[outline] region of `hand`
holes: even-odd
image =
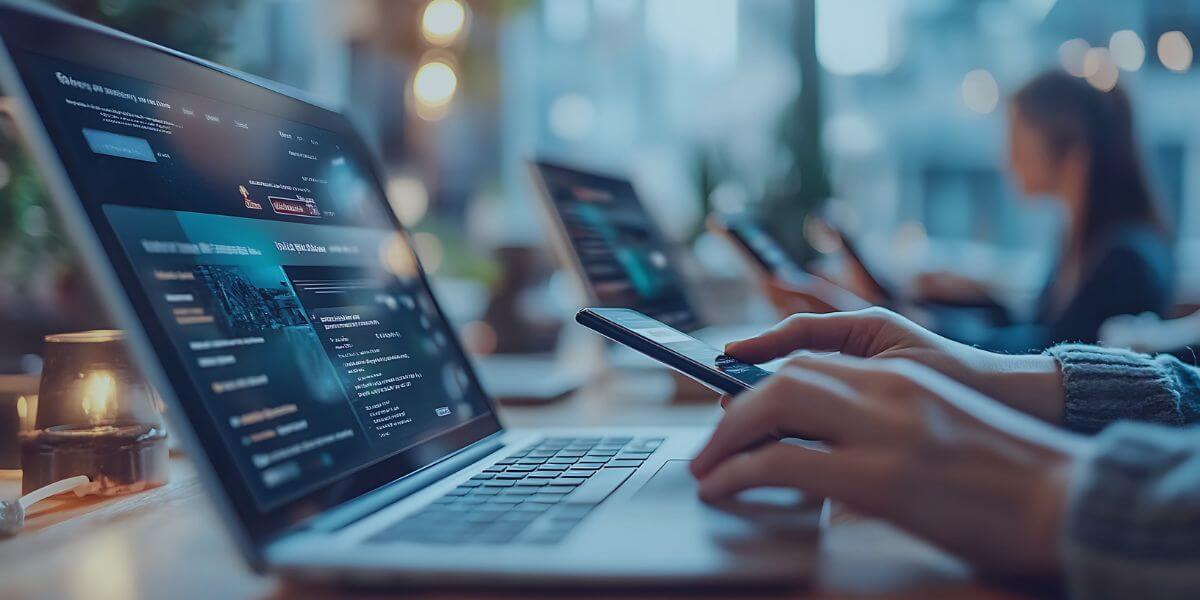
[[[1087,449],[1083,438],[1053,428],[996,403],[970,389],[911,361],[854,359],[846,357],[808,357],[796,359],[760,387],[737,397],[692,466],[703,499],[716,500],[759,486],[790,487],[843,501],[855,510],[890,521],[988,569],[1028,574],[1052,573],[1058,569],[1061,559],[1059,546],[1069,473]],[[776,441],[787,436],[826,440],[829,450],[819,450]]]
[[[1064,390],[1057,362],[1049,356],[1016,356],[991,353],[941,337],[892,312],[877,307],[854,312],[820,315],[794,314],[757,337],[730,343],[725,348],[726,353],[745,362],[761,363],[787,356],[799,350],[838,352],[855,357],[884,359],[891,358],[905,359],[921,364],[1019,410],[1053,423],[1061,422],[1065,403]]]
[[[814,276],[798,284],[772,277],[764,280],[763,289],[767,298],[781,315],[788,315],[796,313],[826,313],[838,311],[855,310],[871,307],[871,303],[863,299],[827,280]]]

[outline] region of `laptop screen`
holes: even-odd
[[[684,281],[663,237],[642,204],[630,181],[550,164],[538,161],[535,166],[566,241],[578,262],[577,267],[598,303],[604,306],[634,309],[681,330],[690,331],[700,327],[700,319],[684,292]]]
[[[17,68],[73,185],[102,240],[200,436],[213,431],[225,454],[258,511],[274,510],[350,475],[471,424],[482,434],[498,429],[489,401],[478,385],[452,331],[432,297],[405,236],[397,230],[360,142],[348,128],[330,129],[341,117],[197,64],[143,47],[145,63],[113,60],[111,66],[85,63],[60,56],[82,42],[73,37],[56,56],[10,47]],[[384,481],[426,464],[470,439],[411,456],[381,475]],[[323,125],[306,121],[306,109]]]

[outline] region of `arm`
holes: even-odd
[[[785,356],[797,350],[833,351],[865,358],[901,358],[920,363],[1026,414],[1080,431],[1095,432],[1114,420],[1129,419],[1176,425],[1200,422],[1200,371],[1169,357],[1154,358],[1125,351],[1078,345],[1060,345],[1039,356],[1002,355],[984,351],[940,337],[895,314],[881,309],[869,309],[864,311],[823,315],[794,315],[756,338],[728,344],[726,352],[748,362],[764,362]]]
[[[1054,424],[1062,422],[1064,399],[1062,378],[1055,358],[1043,355],[1005,355],[988,352],[941,337],[894,313],[883,309],[873,308],[855,312],[818,315],[797,313],[757,337],[728,344],[725,349],[728,354],[747,362],[762,363],[786,356],[798,350],[836,352],[851,356],[881,359],[907,359],[933,369],[1015,409]]]
[[[1074,596],[1089,598],[1195,598],[1200,582],[1200,429],[1178,430],[1143,424],[1122,423],[1113,426],[1097,437],[1091,456],[1076,467],[1068,495],[1062,554],[1066,581]]]
[[[1059,345],[1047,351],[1060,365],[1065,393],[1062,422],[1066,427],[1079,431],[1094,432],[1117,420],[1136,420],[1177,426],[1200,422],[1200,371],[1170,356],[1153,357],[1122,350],[1079,345]]]

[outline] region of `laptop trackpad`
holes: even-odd
[[[689,471],[689,460],[668,460],[654,475],[633,497],[632,501],[640,503],[653,502],[665,502],[676,504],[682,499],[695,498],[697,494],[697,482]],[[739,509],[772,507],[785,508],[793,508],[803,504],[804,495],[797,490],[780,488],[762,488],[746,491],[734,498],[720,503],[718,507],[727,511],[738,513]]]

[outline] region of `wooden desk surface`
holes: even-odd
[[[274,578],[254,575],[243,564],[216,519],[186,459],[175,458],[170,484],[156,490],[116,499],[53,501],[37,506],[27,520],[26,530],[16,538],[0,541],[0,598],[176,598],[316,597],[346,596],[346,590],[300,588]],[[823,534],[817,580],[811,589],[763,597],[829,598],[867,597],[948,598],[1020,598],[1019,592],[978,583],[964,564],[880,522],[859,518],[836,510],[831,527]],[[507,426],[705,424],[714,422],[719,413],[710,399],[689,403],[672,403],[673,377],[663,373],[637,373],[596,381],[566,400],[542,407],[506,407],[503,411]],[[647,597],[647,592],[596,593],[562,590],[554,592],[488,593],[495,598],[564,597]],[[416,591],[398,590],[392,593],[368,593],[362,597],[453,598],[480,596],[479,590]],[[20,485],[13,473],[0,476],[0,497],[15,497]],[[654,595],[658,597],[696,598],[697,590]]]

